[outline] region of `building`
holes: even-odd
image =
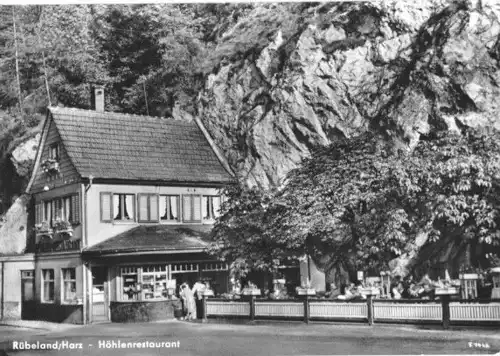
[[[25,279],[31,278],[31,292],[35,299],[34,318],[62,322],[83,323],[110,320],[109,302],[132,301],[151,301],[165,299],[172,283],[193,282],[200,278],[210,279],[217,292],[224,292],[228,287],[227,265],[206,254],[207,239],[221,203],[220,189],[235,182],[234,174],[199,120],[188,121],[104,112],[103,88],[96,88],[94,94],[96,101],[96,111],[49,107],[33,171],[27,190],[34,198],[36,231],[33,270],[23,270]]]

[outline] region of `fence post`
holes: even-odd
[[[450,325],[450,295],[441,295],[442,309],[442,324],[444,329],[448,329]]]
[[[370,326],[373,325],[374,321],[374,316],[373,299],[373,295],[369,294],[367,296],[367,315],[368,323]]]
[[[310,315],[310,308],[309,301],[309,297],[306,293],[304,300],[304,321],[305,323],[309,323]]]
[[[251,295],[250,298],[250,320],[252,323],[255,319],[255,301],[256,297],[255,295]]]
[[[202,323],[207,322],[207,297],[204,293],[202,300]]]

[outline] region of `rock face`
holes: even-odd
[[[27,206],[29,201],[29,197],[24,195],[15,200],[15,201],[3,218],[3,220],[0,224],[0,236],[1,240],[0,247],[0,255],[5,254],[19,254],[24,252],[26,248],[26,234],[28,218]]]
[[[38,145],[40,141],[41,135],[37,134],[36,136],[31,138],[17,146],[12,152],[10,158],[15,168],[18,175],[25,178],[29,179],[30,170],[36,156]]]
[[[500,62],[500,5],[493,1],[462,2],[422,1],[410,3],[391,1],[321,5],[306,12],[307,24],[285,38],[279,28],[264,49],[236,62],[228,61],[208,78],[204,92],[200,96],[199,115],[218,144],[222,147],[234,169],[246,184],[267,187],[279,185],[289,170],[293,168],[318,145],[325,145],[339,138],[352,136],[367,130],[382,130],[405,147],[411,148],[421,136],[440,129],[459,130],[462,125],[482,125],[499,127]]]

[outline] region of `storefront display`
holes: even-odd
[[[215,288],[214,292],[221,293],[227,290],[228,270],[227,264],[214,262],[212,263],[186,263],[164,264],[137,266],[129,266],[121,267],[122,301],[140,301],[170,299],[172,295],[176,293],[176,287],[186,282],[192,286],[197,280],[208,280]]]

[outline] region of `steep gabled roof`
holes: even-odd
[[[81,177],[86,178],[91,176],[95,178],[133,180],[177,182],[229,183],[234,182],[234,176],[221,155],[217,153],[213,144],[199,121],[184,121],[154,117],[105,112],[100,112],[69,108],[50,107],[48,119],[52,116],[68,155]]]

